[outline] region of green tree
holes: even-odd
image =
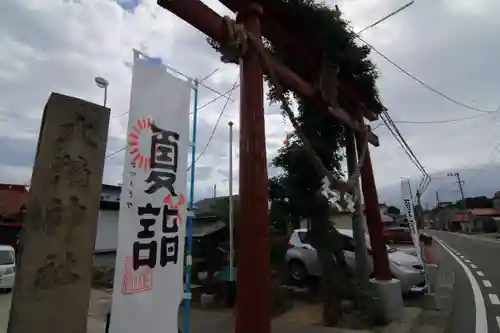
[[[493,201],[485,196],[481,196],[477,197],[465,198],[466,207],[469,209],[482,208],[493,208]],[[457,205],[461,205],[461,201],[457,201]]]
[[[269,220],[272,227],[276,230],[284,234],[290,234],[293,229],[299,228],[300,224],[300,220],[302,215],[300,211],[301,206],[297,202],[298,198],[293,197],[293,188],[290,188],[289,180],[289,179],[281,175],[269,179],[269,197],[270,203]]]
[[[284,191],[286,200],[294,209],[293,216],[297,219],[305,218],[311,221],[311,240],[321,261],[323,270],[323,287],[325,298],[323,317],[324,323],[329,326],[337,323],[340,316],[340,302],[351,280],[343,256],[341,238],[330,220],[330,209],[327,202],[319,194],[322,176],[317,171],[296,132],[286,146],[281,147],[271,164],[284,170],[283,174],[271,180],[270,187],[280,184]],[[342,18],[338,7],[334,10],[310,0],[283,1],[285,9],[284,16],[290,15],[303,29],[305,35],[310,36],[314,43],[322,47],[326,52],[326,56],[331,62],[339,65],[340,71],[339,76],[355,77],[368,98],[376,101],[378,97],[375,82],[377,75],[374,65],[367,59],[369,49],[355,43],[354,34],[347,29],[347,24]],[[337,177],[343,176],[341,166],[344,155],[342,149],[345,145],[345,128],[335,123],[325,110],[318,110],[314,104],[288,91],[284,102],[273,80],[266,78],[270,88],[269,96],[272,101],[286,103],[289,98],[295,97],[298,103],[298,111],[296,118],[300,125],[300,130],[306,136],[325,167]],[[270,44],[270,51],[287,66],[310,82],[315,82],[316,74],[305,68],[301,60],[281,49],[278,45]],[[338,101],[341,106],[348,110],[354,107],[339,97]],[[318,54],[318,64],[322,61]]]
[[[330,220],[330,208],[328,203],[319,193],[322,176],[317,171],[296,132],[286,146],[281,147],[271,164],[283,169],[283,174],[270,180],[269,195],[273,212],[271,222],[283,226],[288,216],[293,224],[303,218],[311,221],[311,240],[322,263],[325,303],[323,315],[324,323],[329,326],[337,323],[341,314],[340,305],[342,293],[346,291],[351,280],[343,256],[341,238]],[[359,91],[358,97],[372,107],[373,111],[379,112],[384,108],[378,101],[378,95],[375,82],[378,75],[372,62],[367,58],[370,52],[368,46],[360,46],[355,40],[356,36],[348,27],[347,22],[341,18],[341,13],[338,8],[332,9],[325,5],[317,3],[312,0],[277,0],[277,5],[281,5],[282,15],[299,27],[303,36],[307,36],[311,45],[316,45],[316,49],[311,48],[310,53],[317,64],[327,63],[337,65],[339,69],[338,77],[355,81]],[[290,99],[294,98],[298,103],[296,119],[300,125],[300,132],[306,136],[325,167],[337,177],[343,177],[341,163],[344,158],[343,148],[345,144],[345,128],[334,122],[326,110],[318,110],[316,105],[288,90],[282,95],[272,77],[265,77],[269,87],[269,99],[274,102],[281,103],[282,109],[286,111],[285,105],[289,106]],[[268,41],[265,46],[272,55],[293,71],[309,82],[316,84],[321,73],[305,66],[303,60],[278,45]],[[338,96],[337,101],[346,111],[354,113],[358,111],[358,106],[347,100],[342,96]],[[220,45],[209,39],[210,45],[221,51]]]
[[[201,216],[216,216],[220,220],[229,225],[229,197],[219,197],[214,199],[214,200],[210,207],[210,210],[198,215]],[[239,215],[239,201],[237,196],[233,196],[233,217],[235,225],[237,224],[237,220]]]

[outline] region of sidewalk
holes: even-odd
[[[436,290],[434,297],[406,299],[405,316],[401,322],[394,322],[385,327],[380,327],[369,330],[353,330],[337,328],[324,327],[317,325],[321,317],[321,305],[304,303],[297,303],[292,310],[274,319],[272,323],[272,333],[366,333],[370,332],[383,333],[444,333],[453,308],[454,298],[454,289],[455,281],[453,272],[440,270]],[[190,333],[234,333],[234,321],[232,309],[223,309],[211,310],[193,308],[191,312],[191,326]],[[110,310],[111,296],[109,292],[98,290],[92,290],[89,311],[89,316],[87,333],[104,333],[106,313]],[[179,322],[182,328],[184,313],[182,307],[179,316]]]

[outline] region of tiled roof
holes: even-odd
[[[492,208],[474,208],[476,209],[471,209],[466,211],[462,211],[457,213],[453,215],[452,221],[455,222],[467,222],[469,219],[469,213],[473,216],[479,217],[492,216],[490,217],[496,216],[500,216],[500,211]]]
[[[454,214],[451,220],[453,221],[451,222],[467,222],[469,219],[469,214],[465,212],[460,212],[455,214]]]
[[[478,216],[500,216],[500,211],[492,208],[475,208],[477,209],[472,209],[470,210],[473,215]]]
[[[23,209],[25,209],[27,204],[28,198],[28,191],[24,185],[0,184],[0,214],[2,217],[6,217],[17,214]]]

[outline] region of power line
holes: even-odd
[[[206,80],[212,76],[217,72],[219,71],[219,68],[217,68],[211,72],[203,78],[200,81],[199,79],[199,84],[203,83]]]
[[[199,110],[202,108],[207,106],[213,102],[218,99],[226,96],[228,92],[226,92],[222,94],[212,88],[209,87],[202,83],[206,80],[212,76],[219,71],[219,68],[217,68],[211,72],[203,78],[202,79],[198,81],[198,84],[203,86],[210,90],[210,91],[215,92],[218,96],[208,103],[197,109]],[[127,111],[115,116],[111,117],[111,119],[116,119],[125,115],[129,113],[129,111]],[[185,76],[185,75],[179,72],[181,74]],[[173,70],[177,72],[179,71]],[[171,69],[170,67],[167,68]],[[192,112],[189,113],[192,114]]]
[[[376,53],[382,57],[391,64],[397,68],[402,72],[429,90],[451,102],[455,104],[474,111],[478,112],[491,113],[496,112],[496,110],[487,110],[478,108],[468,105],[453,98],[448,96],[427,84],[420,79],[415,76],[407,71],[399,65],[385,55],[379,51],[350,29],[352,33],[354,33],[356,38],[357,38],[369,47]]]
[[[486,163],[482,165],[480,169],[475,172],[477,172],[469,182],[471,182],[475,181],[484,170],[493,163],[500,153],[500,142],[496,144],[491,153]]]
[[[408,147],[405,141],[398,134],[394,129],[388,119],[386,119],[385,115],[381,114],[381,118],[384,122],[389,130],[403,150],[410,160],[411,161],[416,165],[418,169],[422,172],[423,167],[418,163],[418,159],[416,162],[414,156],[407,147]]]
[[[195,163],[203,156],[206,151],[206,150],[214,136],[218,125],[223,114],[229,102],[231,94],[234,90],[237,84],[239,77],[240,76],[238,76],[233,85],[233,89],[231,90],[229,95],[226,100],[224,105],[219,115],[215,125],[211,134],[205,146],[194,162]],[[193,165],[190,165],[187,170],[190,170]]]
[[[126,146],[122,148],[117,150],[110,153],[105,156],[105,160],[125,150],[126,148]]]
[[[420,194],[423,194],[427,188],[430,182],[431,178],[410,147],[399,130],[390,116],[385,109],[381,115],[381,118],[393,136],[394,136],[398,143],[412,162],[422,174],[423,176],[422,180],[419,185],[418,189]]]
[[[482,119],[469,126],[464,129],[462,128],[457,131],[450,133],[446,133],[447,138],[452,138],[456,134],[463,134],[472,130],[476,128],[484,122],[484,120],[488,121],[488,125],[492,123],[491,121],[497,120],[500,116],[500,114],[494,114],[496,115],[486,117],[488,119]],[[487,162],[491,164],[500,152],[500,142],[495,148],[492,153],[490,157],[489,162]],[[431,179],[429,175],[429,179],[424,177],[419,187],[422,188],[421,194],[423,193],[430,183]],[[441,138],[432,141],[427,144],[435,143],[444,140]],[[484,170],[479,170],[480,172]],[[483,167],[482,169],[484,169],[484,165]],[[385,124],[380,124],[383,125]]]
[[[230,89],[218,96],[214,98],[198,108],[198,111],[206,107],[223,97],[227,97],[227,95],[230,95],[233,91],[239,87],[240,87],[240,84],[237,84]],[[189,114],[193,114],[192,110]]]
[[[459,134],[462,135],[466,133],[470,132],[480,126],[486,121],[488,126],[491,122],[491,121],[500,118],[500,113],[495,115],[490,115],[485,119],[481,119],[477,121],[472,124],[468,124],[465,128],[461,127],[457,129],[456,128],[446,132],[442,133],[439,137],[435,138],[430,141],[426,140],[419,141],[419,143],[425,143],[428,145],[434,144],[440,142],[444,142],[447,140],[454,138],[454,136]],[[385,159],[389,158],[390,159],[394,157],[393,153],[387,155],[383,155]],[[385,125],[384,123],[379,125]]]
[[[394,130],[397,134],[408,151],[409,153],[415,160],[418,165],[417,166],[425,173],[426,173],[424,168],[420,163],[410,147],[397,127],[391,117],[387,111],[383,111],[383,115],[384,114],[388,121],[392,126]],[[384,119],[384,121],[388,127],[386,119]]]
[[[232,91],[237,88],[233,86],[233,88],[229,91],[223,94],[222,94],[204,85],[203,86],[214,92],[218,94],[219,95],[215,99],[199,108],[198,110],[209,105],[209,104],[218,99],[225,96],[228,92]],[[105,160],[125,150],[126,146],[122,148],[117,150],[105,155]],[[199,84],[203,84],[201,83],[206,80],[212,76],[217,72],[218,72],[219,68],[217,68],[211,72],[199,81]],[[112,117],[112,119],[115,118],[125,115],[129,113],[129,111],[127,111],[115,117]],[[30,185],[31,180],[31,176],[28,182],[24,185],[26,186]],[[230,97],[226,100],[229,101]]]
[[[415,0],[411,1],[405,5],[401,7],[387,15],[373,23],[356,33],[358,35],[359,35],[365,31],[377,25],[393,16],[402,11],[408,7],[414,4]]]
[[[394,123],[399,124],[439,124],[455,122],[466,120],[474,119],[476,118],[485,116],[485,114],[479,114],[479,115],[457,118],[441,120],[427,121],[421,121],[401,120],[394,120]]]
[[[237,84],[238,79],[237,79],[230,90],[218,96],[204,105],[198,108],[198,110],[202,109],[202,108],[207,106],[222,97],[226,97],[226,101],[220,113],[213,131],[206,145],[203,150],[200,154],[195,161],[196,163],[199,159],[204,153],[209,144],[213,137],[216,129],[223,113],[227,107],[228,103],[230,100],[231,94],[234,90],[240,86],[240,84]],[[127,148],[125,147],[122,148],[114,151],[106,155],[105,159],[107,159],[125,150]],[[224,96],[228,94],[230,95],[228,96]],[[191,165],[188,169],[188,171],[191,167]]]
[[[426,121],[422,121],[402,120],[394,120],[393,122],[396,124],[436,124],[449,123],[473,119],[486,116],[487,114],[484,113],[482,114],[467,117],[448,119],[444,120]],[[379,127],[386,125],[383,123],[379,123],[371,130],[374,130]]]

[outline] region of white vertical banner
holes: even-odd
[[[135,58],[133,66],[132,83],[126,154],[120,203],[118,239],[118,248],[116,260],[110,326],[110,333],[178,333],[178,308],[183,296],[184,247],[186,227],[186,202],[185,198],[187,183],[186,176],[189,140],[189,117],[191,88],[190,83],[179,79],[169,74],[164,66],[151,64],[148,60]]]
[[[409,225],[410,231],[412,238],[418,257],[423,264],[422,256],[419,238],[419,234],[417,224],[414,213],[414,206],[412,201],[411,192],[410,181],[406,179],[402,179],[401,183],[402,195],[404,206],[405,212]]]

